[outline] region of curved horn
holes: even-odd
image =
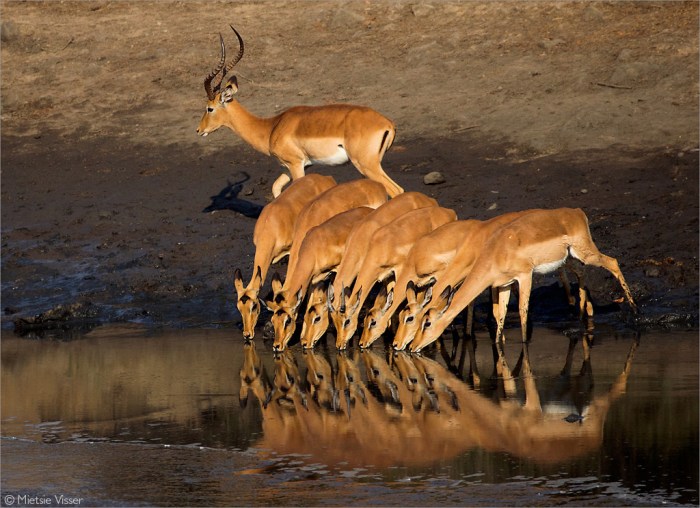
[[[227,73],[240,61],[243,56],[244,50],[244,44],[242,38],[235,28],[231,24],[230,26],[236,35],[238,39],[240,48],[238,53],[236,57],[229,63],[225,67],[222,72],[221,77],[217,85],[214,89],[216,92],[220,89],[223,82]]]
[[[233,31],[237,37],[239,42],[239,48],[240,46],[239,52],[232,62],[226,65],[226,67],[224,71],[224,75],[229,71],[242,59],[244,52],[244,43],[242,37],[232,25],[229,26]]]
[[[225,63],[225,46],[223,36],[220,34],[221,54],[221,58],[219,63],[215,69],[205,78],[204,83],[204,87],[207,94],[209,100],[214,100],[216,91],[220,87],[220,82],[213,90],[211,86],[211,82],[215,76],[219,74],[224,67]]]

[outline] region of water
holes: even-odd
[[[44,504],[103,505],[486,505],[698,505],[698,331],[636,335],[596,331],[592,337],[537,328],[527,349],[513,341],[506,345],[505,365],[495,361],[488,335],[478,335],[474,352],[470,341],[423,356],[396,354],[381,349],[302,352],[297,346],[275,357],[268,342],[245,344],[237,330],[147,332],[137,327],[98,327],[79,340],[66,341],[24,339],[2,332],[2,505],[26,505],[48,499]]]

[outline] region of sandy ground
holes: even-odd
[[[194,132],[207,100],[202,81],[218,61],[218,31],[236,48],[228,24],[234,24],[246,40],[246,54],[237,68],[241,103],[259,116],[270,116],[292,105],[345,102],[369,105],[395,121],[399,135],[384,159],[385,170],[405,189],[426,192],[464,218],[487,218],[503,212],[536,207],[582,207],[589,216],[593,237],[602,251],[618,258],[642,311],[642,326],[698,325],[698,4],[694,2],[555,3],[387,2],[2,2],[2,326],[61,305],[92,304],[85,313],[100,320],[191,326],[237,323],[231,275],[237,267],[250,276],[254,220],[230,208],[243,200],[254,211],[269,201],[271,184],[280,172],[277,162],[256,152],[226,130],[199,139]],[[595,302],[605,305],[622,295],[609,275],[590,269],[590,284]],[[359,176],[352,166],[309,168],[345,181]],[[445,184],[424,186],[423,176],[434,169],[444,173]]]

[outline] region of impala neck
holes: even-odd
[[[225,124],[246,142],[257,150],[267,155],[271,154],[269,147],[272,129],[274,125],[274,118],[261,118],[254,115],[247,110],[235,99],[226,104],[227,120]]]

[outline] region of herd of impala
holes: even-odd
[[[580,272],[569,260],[605,268],[618,280],[633,312],[638,310],[616,260],[601,253],[593,242],[585,213],[579,209],[535,209],[501,215],[485,221],[459,219],[454,211],[440,206],[436,200],[418,192],[405,192],[382,169],[381,160],[395,138],[394,123],[370,108],[350,105],[304,106],[292,107],[271,118],[260,118],[247,111],[234,97],[238,89],[236,76],[225,77],[244,55],[244,43],[239,33],[231,26],[240,46],[237,56],[227,64],[224,39],[220,35],[221,59],[203,83],[209,100],[197,131],[202,137],[226,125],[259,152],[275,156],[287,170],[272,185],[273,200],[263,208],[254,228],[255,256],[250,280],[246,286],[239,269],[235,270],[234,281],[245,339],[253,339],[262,305],[272,312],[275,351],[285,350],[304,312],[300,338],[303,348],[312,348],[334,322],[337,349],[345,349],[357,330],[363,308],[367,305],[358,345],[366,349],[384,333],[395,318],[394,349],[418,352],[436,340],[459,313],[467,308],[467,328],[471,327],[473,301],[487,288],[492,293],[497,342],[502,341],[506,310],[512,284],[517,282],[522,336],[524,342],[533,273],[546,273],[559,269],[570,304],[574,304],[563,268],[565,264],[578,276],[580,315],[591,315],[592,309]],[[305,173],[305,167],[312,164],[335,165],[350,161],[365,178],[338,184],[332,177]],[[270,266],[288,255],[289,259],[284,283],[279,277],[272,278],[272,298],[264,299],[259,296]]]

